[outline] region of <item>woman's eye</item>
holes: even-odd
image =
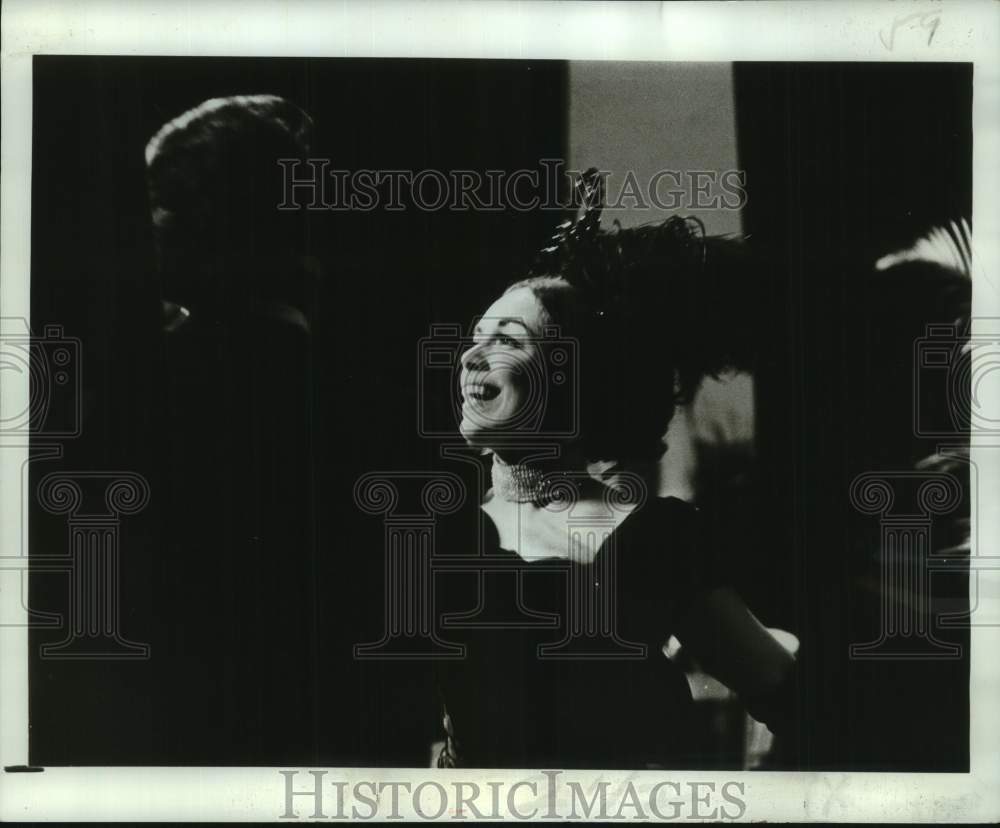
[[[486,334],[488,333],[475,333],[472,339],[472,346],[478,346],[491,343],[499,344],[506,347],[523,348],[522,343],[515,337],[500,333]]]

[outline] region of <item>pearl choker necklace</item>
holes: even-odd
[[[517,503],[540,502],[546,499],[552,482],[550,475],[538,466],[523,464],[508,464],[494,453],[491,476],[494,493],[504,500]]]

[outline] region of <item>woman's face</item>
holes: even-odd
[[[540,340],[545,320],[545,311],[531,289],[526,287],[513,290],[503,295],[490,306],[475,328],[472,346],[461,357],[460,388],[463,402],[460,431],[470,445],[490,447],[490,435],[515,432],[538,419],[533,416],[544,401],[543,373],[540,369]]]

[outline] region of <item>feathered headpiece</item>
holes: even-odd
[[[576,218],[559,224],[548,245],[541,250],[532,271],[533,275],[540,275],[544,273],[562,273],[569,269],[568,265],[578,262],[582,266],[578,275],[582,283],[593,280],[587,269],[586,256],[592,249],[600,227],[600,220],[604,204],[604,178],[597,168],[591,167],[579,177],[575,185],[580,204]]]
[[[579,207],[575,219],[559,223],[548,245],[541,250],[531,270],[533,276],[558,275],[585,293],[596,315],[603,316],[615,309],[629,316],[648,301],[672,292],[675,297],[688,294],[698,281],[707,259],[704,224],[697,218],[674,216],[664,221],[623,230],[616,219],[614,232],[601,232],[600,225],[604,204],[606,174],[592,166],[579,177],[575,186]]]

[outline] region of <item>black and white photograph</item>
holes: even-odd
[[[994,522],[998,424],[997,208],[989,181],[997,147],[996,7],[986,3],[816,3],[813,22],[799,3],[511,3],[361,4],[335,12],[291,2],[176,10],[165,2],[119,15],[117,4],[66,3],[64,20],[17,3],[4,5],[3,207],[0,618],[0,812],[4,819],[261,820],[991,821],[1000,817],[996,650],[1000,614]],[[846,16],[840,51],[797,43]],[[30,26],[67,32],[55,49]],[[711,30],[721,39],[699,52],[691,36]]]

